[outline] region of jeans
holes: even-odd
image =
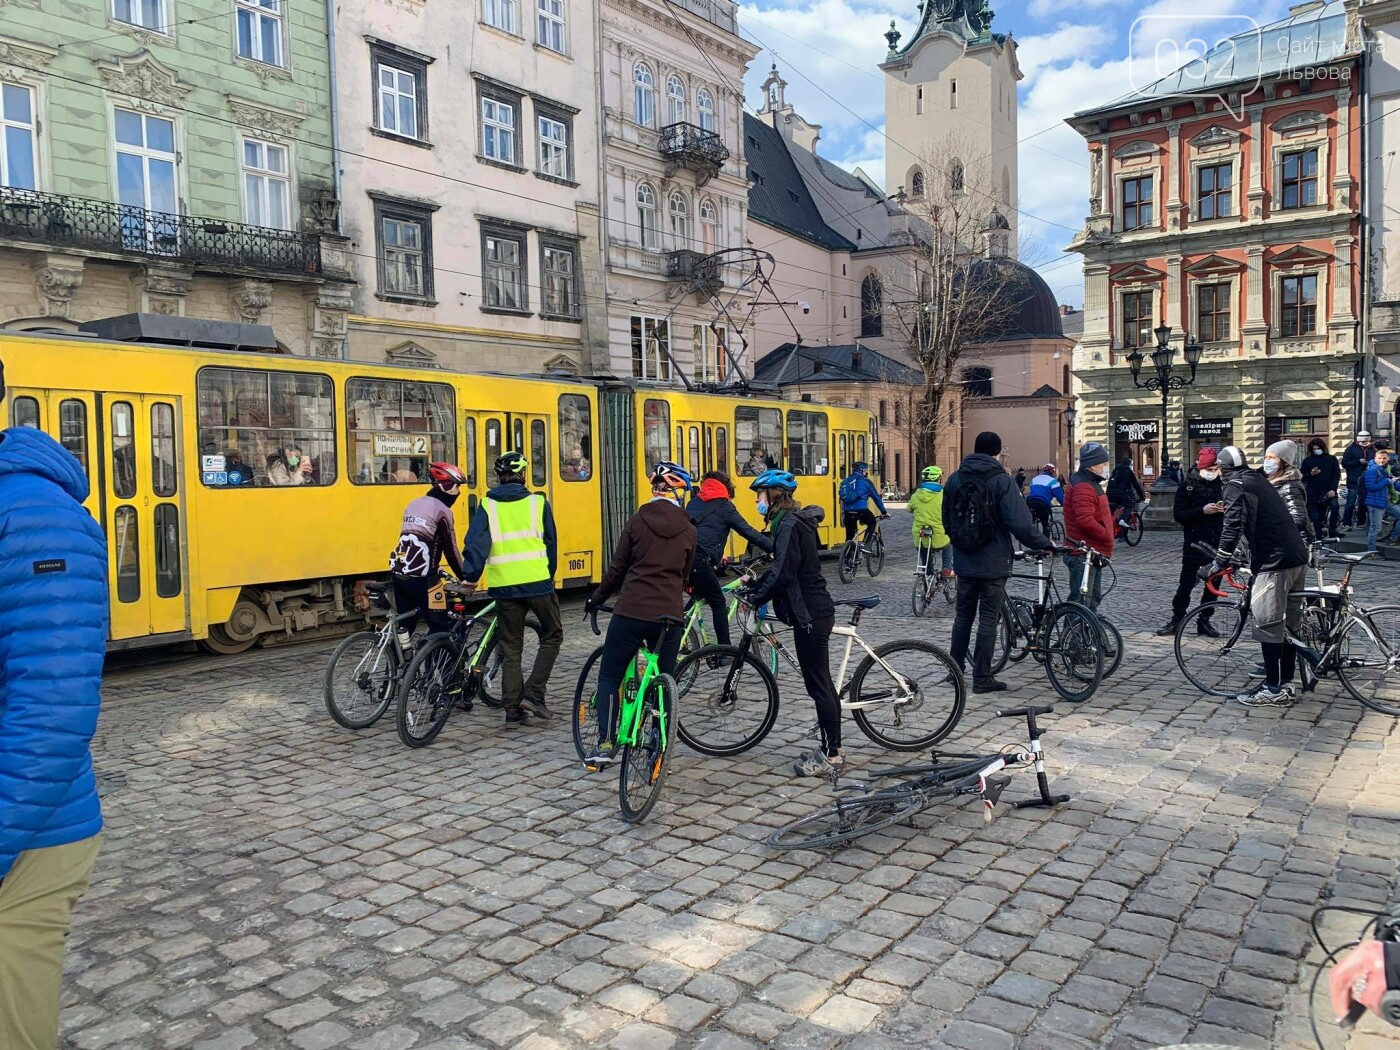
[[[1348,479],[1347,494],[1345,509],[1343,516],[1343,524],[1348,527],[1359,526],[1365,520],[1366,512],[1363,488],[1361,482],[1361,475],[1358,475],[1355,481]]]
[[[1384,520],[1389,518],[1393,522],[1400,521],[1400,506],[1389,504],[1383,507],[1366,507],[1368,524],[1367,541],[1368,552],[1376,550],[1378,534]],[[1388,540],[1396,525],[1392,524],[1387,530],[1384,539]]]
[[[1087,601],[1081,585],[1086,557],[1066,555],[1064,561],[1068,569],[1069,579],[1069,601],[1084,604],[1091,610],[1097,610],[1102,597],[1101,584],[1101,567],[1097,565],[1091,566],[1089,579],[1090,594]]]
[[[1308,504],[1308,511],[1315,533],[1319,539],[1327,536],[1336,534],[1338,526],[1339,504],[1336,496],[1322,501]]]
[[[950,573],[953,567],[953,549],[950,542],[943,547],[935,549],[933,553],[938,556],[941,563],[941,569]],[[922,563],[924,552],[929,549],[925,546],[919,546],[919,556]],[[933,557],[929,557],[927,563],[930,573],[933,569]]]
[[[715,570],[704,553],[697,551],[689,580],[689,584],[696,597],[706,602],[711,611],[717,643],[721,645],[731,645],[726,598]]]
[[[538,597],[500,599],[497,603],[498,643],[502,653],[502,705],[507,714],[519,711],[522,695],[544,701],[549,680],[563,641],[563,627],[557,595],[553,592]],[[540,622],[541,630],[540,646],[528,679],[523,681],[522,654],[526,613],[533,613]]]
[[[1003,601],[1006,585],[1006,577],[987,579],[959,575],[957,582],[955,613],[951,636],[951,656],[960,669],[965,670],[974,616],[977,620],[977,631],[973,659],[973,685],[989,680],[992,675],[990,667],[997,634],[1003,617]]]
[[[815,704],[823,751],[828,756],[837,755],[841,745],[841,708],[830,670],[829,642],[835,621],[833,616],[814,620],[809,629],[799,625],[792,629],[795,655],[801,670],[806,690]]]
[[[599,740],[600,744],[613,738],[616,728],[619,688],[627,669],[644,643],[654,647],[662,630],[662,624],[615,614],[610,621],[600,662],[597,690],[597,707]],[[667,632],[666,642],[658,655],[661,673],[674,674],[682,636],[682,628],[676,627]]]
[[[867,508],[863,508],[857,511],[844,511],[843,516],[843,522],[846,532],[846,541],[848,542],[854,538],[858,525],[864,525],[865,529],[863,542],[870,543],[873,539],[876,520],[874,513]]]

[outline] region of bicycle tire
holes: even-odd
[[[1016,634],[1014,618],[1009,597],[1004,595],[1001,618],[995,635],[993,650],[989,668],[990,673],[994,676],[1004,670],[1011,658],[1011,652]]]
[[[357,632],[344,639],[334,651],[328,663],[323,686],[323,697],[327,711],[336,723],[347,729],[358,730],[370,727],[380,719],[396,698],[402,663],[397,640],[392,637],[380,652],[381,635],[379,630],[370,629]],[[337,679],[337,670],[346,674],[343,681]],[[369,701],[365,708],[360,706],[360,701]],[[393,630],[391,625],[384,630]]]
[[[1353,620],[1344,628],[1341,636],[1342,654],[1337,670],[1343,685],[1351,695],[1365,706],[1382,714],[1400,717],[1400,606],[1381,606],[1356,612],[1366,621]],[[1379,637],[1374,641],[1365,628],[1368,623]],[[1350,641],[1352,634],[1360,636],[1354,643]],[[1374,669],[1378,673],[1366,674]]]
[[[1124,645],[1122,633],[1115,625],[1100,614],[1096,613],[1102,630],[1104,634],[1105,648],[1105,655],[1103,675],[1104,680],[1110,677],[1120,668],[1123,657],[1123,649]]]
[[[924,641],[905,640],[886,643],[876,648],[875,653],[912,687],[912,696],[907,703],[881,703],[851,711],[856,724],[869,739],[891,750],[904,751],[923,750],[949,735],[962,717],[966,701],[966,686],[962,675],[947,652]],[[848,688],[847,696],[858,703],[892,692],[898,692],[900,688],[871,656],[867,656],[856,670]],[[933,713],[932,724],[922,719],[918,729],[910,733],[894,734],[882,718],[892,717],[895,728],[904,728],[906,718],[924,710]],[[926,658],[922,667],[916,667],[899,656],[920,653]],[[944,707],[941,700],[950,687],[952,695],[951,706]]]
[[[1141,540],[1143,535],[1143,525],[1141,513],[1135,513],[1130,520],[1128,528],[1124,531],[1124,540],[1129,547],[1136,547]]]
[[[579,674],[573,699],[572,730],[574,745],[580,761],[584,760],[589,749],[597,739],[596,682],[599,662],[603,653],[603,647],[599,646],[587,658]]]
[[[1057,519],[1052,519],[1051,524],[1049,537],[1054,543],[1061,544],[1064,542],[1064,525]]]
[[[1103,678],[1104,658],[1103,632],[1098,620],[1092,611],[1076,603],[1064,602],[1054,607],[1039,634],[1039,648],[1045,657],[1043,661],[1051,686],[1067,702],[1082,703],[1093,695]]]
[[[503,681],[501,677],[503,657],[499,644],[500,632],[498,628],[482,658],[482,673],[480,681],[479,694],[485,706],[499,710],[503,705]],[[521,663],[522,682],[528,677],[527,666],[532,668],[538,657],[542,639],[543,629],[538,620],[527,616],[522,634]]]
[[[872,795],[839,800],[796,820],[773,832],[766,840],[768,847],[780,850],[818,849],[846,843],[912,818],[925,806],[922,797],[912,789],[897,789]]]
[[[1248,617],[1248,609],[1227,601],[1206,602],[1187,611],[1177,629],[1174,644],[1175,657],[1183,676],[1196,688],[1209,695],[1233,697],[1258,684],[1259,679],[1251,679],[1250,671],[1259,657],[1258,645],[1249,638],[1244,630]],[[1213,639],[1199,633],[1198,626],[1202,619],[1208,619],[1212,628],[1221,636]]]
[[[917,617],[923,617],[928,610],[930,604],[929,585],[928,578],[922,574],[916,574],[913,584],[912,598],[911,602],[913,615]]]
[[[619,809],[623,821],[634,824],[643,821],[654,807],[660,796],[668,769],[669,741],[663,738],[660,711],[668,711],[668,718],[673,719],[676,711],[677,686],[669,675],[662,674],[652,680],[641,698],[642,708],[637,731],[637,743],[623,746],[619,757]]]
[[[856,560],[858,556],[857,549],[857,541],[851,540],[843,546],[838,566],[838,577],[843,584],[849,584],[853,580],[858,567]]]
[[[410,748],[420,748],[431,744],[441,732],[462,688],[460,654],[456,644],[448,634],[439,634],[430,637],[414,656],[400,684],[396,714],[396,728],[401,741]]]
[[[885,549],[882,534],[877,532],[873,541],[872,548],[866,555],[865,564],[869,577],[874,578],[882,571],[885,557]]]
[[[714,757],[726,757],[741,754],[761,742],[773,728],[779,709],[779,691],[775,677],[751,650],[743,654],[742,667],[752,670],[762,684],[762,697],[749,700],[738,694],[740,687],[752,681],[752,676],[743,675],[743,682],[733,681],[734,666],[739,660],[739,647],[716,645],[697,650],[678,663],[674,677],[680,698],[686,709],[685,717],[675,714],[673,726],[680,739],[692,750]],[[735,726],[737,711],[745,714],[744,725],[754,724],[751,715],[757,715],[757,728],[736,740],[720,741],[715,734],[721,729]]]

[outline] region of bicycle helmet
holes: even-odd
[[[853,470],[857,473],[864,474],[868,472],[869,464],[864,461],[858,461],[853,464]]]
[[[650,475],[650,481],[653,489],[665,487],[676,490],[688,490],[692,485],[691,475],[682,467],[674,462],[662,461],[653,468]]]
[[[428,470],[429,476],[434,485],[444,488],[461,486],[467,484],[467,479],[462,470],[455,465],[447,462],[436,461],[429,464]]]
[[[942,468],[938,466],[929,466],[922,469],[921,474],[921,480],[927,482],[937,482],[942,478],[943,474]]]
[[[1043,468],[1043,472],[1053,477],[1057,472],[1056,465],[1053,463],[1046,463]]]
[[[523,475],[529,465],[526,457],[518,451],[511,451],[501,455],[494,461],[494,471],[498,476],[513,475]]]
[[[1248,463],[1244,453],[1236,446],[1224,446],[1217,454],[1217,464],[1222,471],[1226,471],[1248,467]]]
[[[797,481],[791,473],[780,469],[768,469],[757,476],[749,486],[752,491],[757,491],[763,489],[779,489],[789,492],[794,492],[797,488]]]

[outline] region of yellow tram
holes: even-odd
[[[107,532],[112,616],[110,648],[124,648],[194,639],[225,653],[364,615],[364,581],[385,575],[404,506],[432,460],[456,461],[468,475],[468,491],[456,507],[459,541],[480,498],[494,482],[490,466],[501,451],[520,448],[530,460],[530,487],[549,494],[560,530],[558,586],[581,588],[598,580],[623,524],[645,494],[648,464],[672,458],[696,474],[723,468],[738,486],[764,466],[783,466],[799,476],[802,501],[824,506],[823,544],[835,543],[839,529],[836,489],[851,463],[874,452],[873,421],[866,411],[727,394],[690,392],[624,381],[480,374],[102,339],[53,332],[0,335],[7,385],[0,426],[33,425],[53,435],[83,464],[92,486],[86,506]],[[751,499],[735,502],[756,523]]]

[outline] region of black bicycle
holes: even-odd
[[[838,573],[841,583],[850,583],[855,577],[863,562],[870,577],[878,576],[883,566],[885,550],[880,524],[882,518],[876,520],[868,546],[858,531],[856,535],[844,545],[840,557]]]

